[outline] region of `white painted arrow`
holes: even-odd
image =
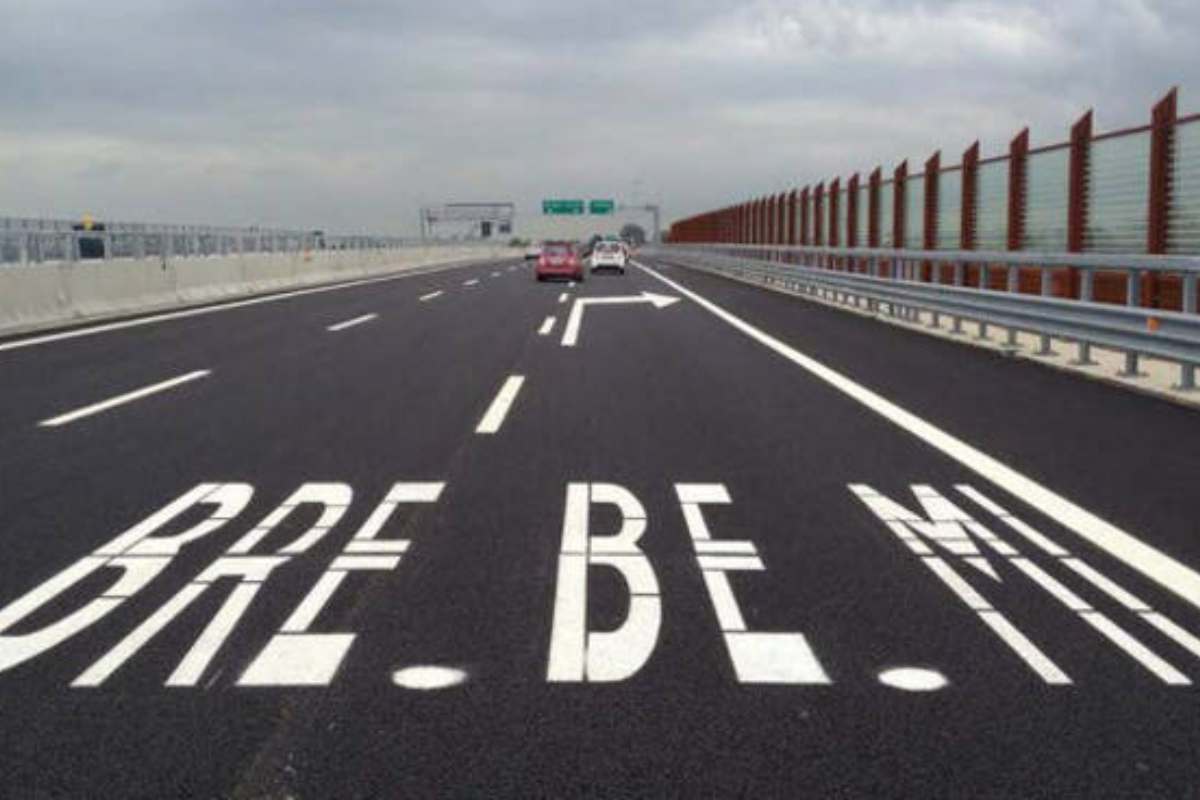
[[[577,299],[574,303],[560,344],[565,347],[573,347],[577,342],[585,306],[592,305],[631,304],[648,303],[659,309],[665,308],[679,301],[678,297],[657,294],[643,291],[639,296],[582,298]]]

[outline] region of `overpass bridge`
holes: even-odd
[[[1200,538],[1196,523],[1200,416],[1187,402],[1195,361],[1197,118],[1175,115],[1173,94],[1148,126],[1116,136],[1077,133],[1066,147],[1026,148],[948,168],[828,182],[675,222],[667,245],[642,249],[626,275],[591,275],[583,284],[541,284],[519,252],[420,250],[415,243],[365,239],[322,248],[306,235],[261,239],[242,229],[162,244],[176,232],[145,230],[113,242],[108,259],[76,259],[72,243],[94,232],[0,233],[11,254],[0,270],[0,309],[20,293],[68,314],[0,339],[0,726],[4,793],[20,796],[658,796],[1185,797],[1200,782],[1197,684],[1200,680]],[[1043,366],[1042,347],[1101,372],[1162,373],[1114,384]],[[207,264],[225,276],[191,295]]]

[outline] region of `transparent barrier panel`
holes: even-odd
[[[905,247],[912,249],[922,249],[924,238],[924,215],[925,201],[924,176],[910,176],[905,183]]]
[[[839,191],[837,202],[837,213],[835,222],[837,233],[837,241],[839,245],[845,246],[848,240],[847,235],[847,230],[849,195],[847,190],[843,189]]]
[[[977,250],[992,251],[1003,251],[1007,249],[1007,229],[1009,193],[1009,160],[1003,160],[981,164],[978,170],[977,179],[976,205],[974,210],[975,228],[975,246]]]
[[[938,193],[937,236],[934,245],[935,249],[958,249],[961,244],[961,226],[963,175],[961,169],[941,172],[938,177]]]
[[[1171,205],[1169,216],[1168,253],[1182,255],[1200,255],[1200,119],[1176,126],[1174,138],[1174,163],[1171,175]]]
[[[1024,250],[1047,252],[1062,252],[1067,250],[1067,230],[1069,174],[1069,148],[1063,147],[1030,155],[1027,164],[1027,194],[1024,212],[1025,232]]]
[[[1149,190],[1149,167],[1151,134],[1147,131],[1093,142],[1089,159],[1087,223],[1084,234],[1084,250],[1088,252],[1119,253],[1145,253],[1147,248]]]
[[[894,247],[895,241],[893,230],[894,226],[894,187],[892,181],[882,182],[879,195],[880,212],[879,227],[880,247]]]

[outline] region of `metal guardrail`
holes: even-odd
[[[0,217],[0,265],[120,258],[156,258],[221,256],[254,253],[290,253],[325,250],[394,249],[422,244],[417,240],[394,237],[354,235],[328,235],[321,231],[181,225],[169,225],[100,221],[88,228],[78,220],[10,218]]]
[[[990,326],[1007,330],[1007,345],[1015,347],[1020,331],[1041,336],[1039,354],[1049,354],[1051,337],[1073,341],[1080,348],[1076,364],[1090,365],[1092,345],[1125,353],[1124,376],[1138,375],[1138,358],[1145,356],[1176,362],[1180,368],[1179,390],[1196,390],[1196,370],[1200,363],[1200,316],[1197,312],[1197,282],[1200,277],[1200,257],[1128,256],[1012,252],[940,251],[744,245],[675,245],[655,249],[675,262],[828,299],[896,317],[916,319],[921,311],[931,313],[935,327],[943,315],[951,320],[953,332],[961,332],[964,319],[978,324],[980,338],[988,338]],[[1170,311],[1141,307],[1140,288],[1142,274],[1149,272],[1177,277],[1183,284],[1183,311]],[[1092,291],[1097,273],[1118,273],[1126,276],[1126,305],[1094,302]],[[1080,300],[1050,296],[1052,271],[1067,267],[1080,271]],[[979,287],[989,286],[989,276],[997,270],[1008,275],[1006,292],[965,285],[965,270],[970,265],[979,269]],[[918,280],[926,263],[953,266],[953,282],[941,283]],[[1021,270],[1040,270],[1042,295],[1016,292]]]

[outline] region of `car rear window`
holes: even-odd
[[[561,244],[546,244],[543,251],[546,255],[566,255],[570,253],[570,249],[567,245]]]
[[[619,246],[614,243],[606,243],[608,242],[599,244],[597,248],[599,252],[609,253],[619,252]]]

